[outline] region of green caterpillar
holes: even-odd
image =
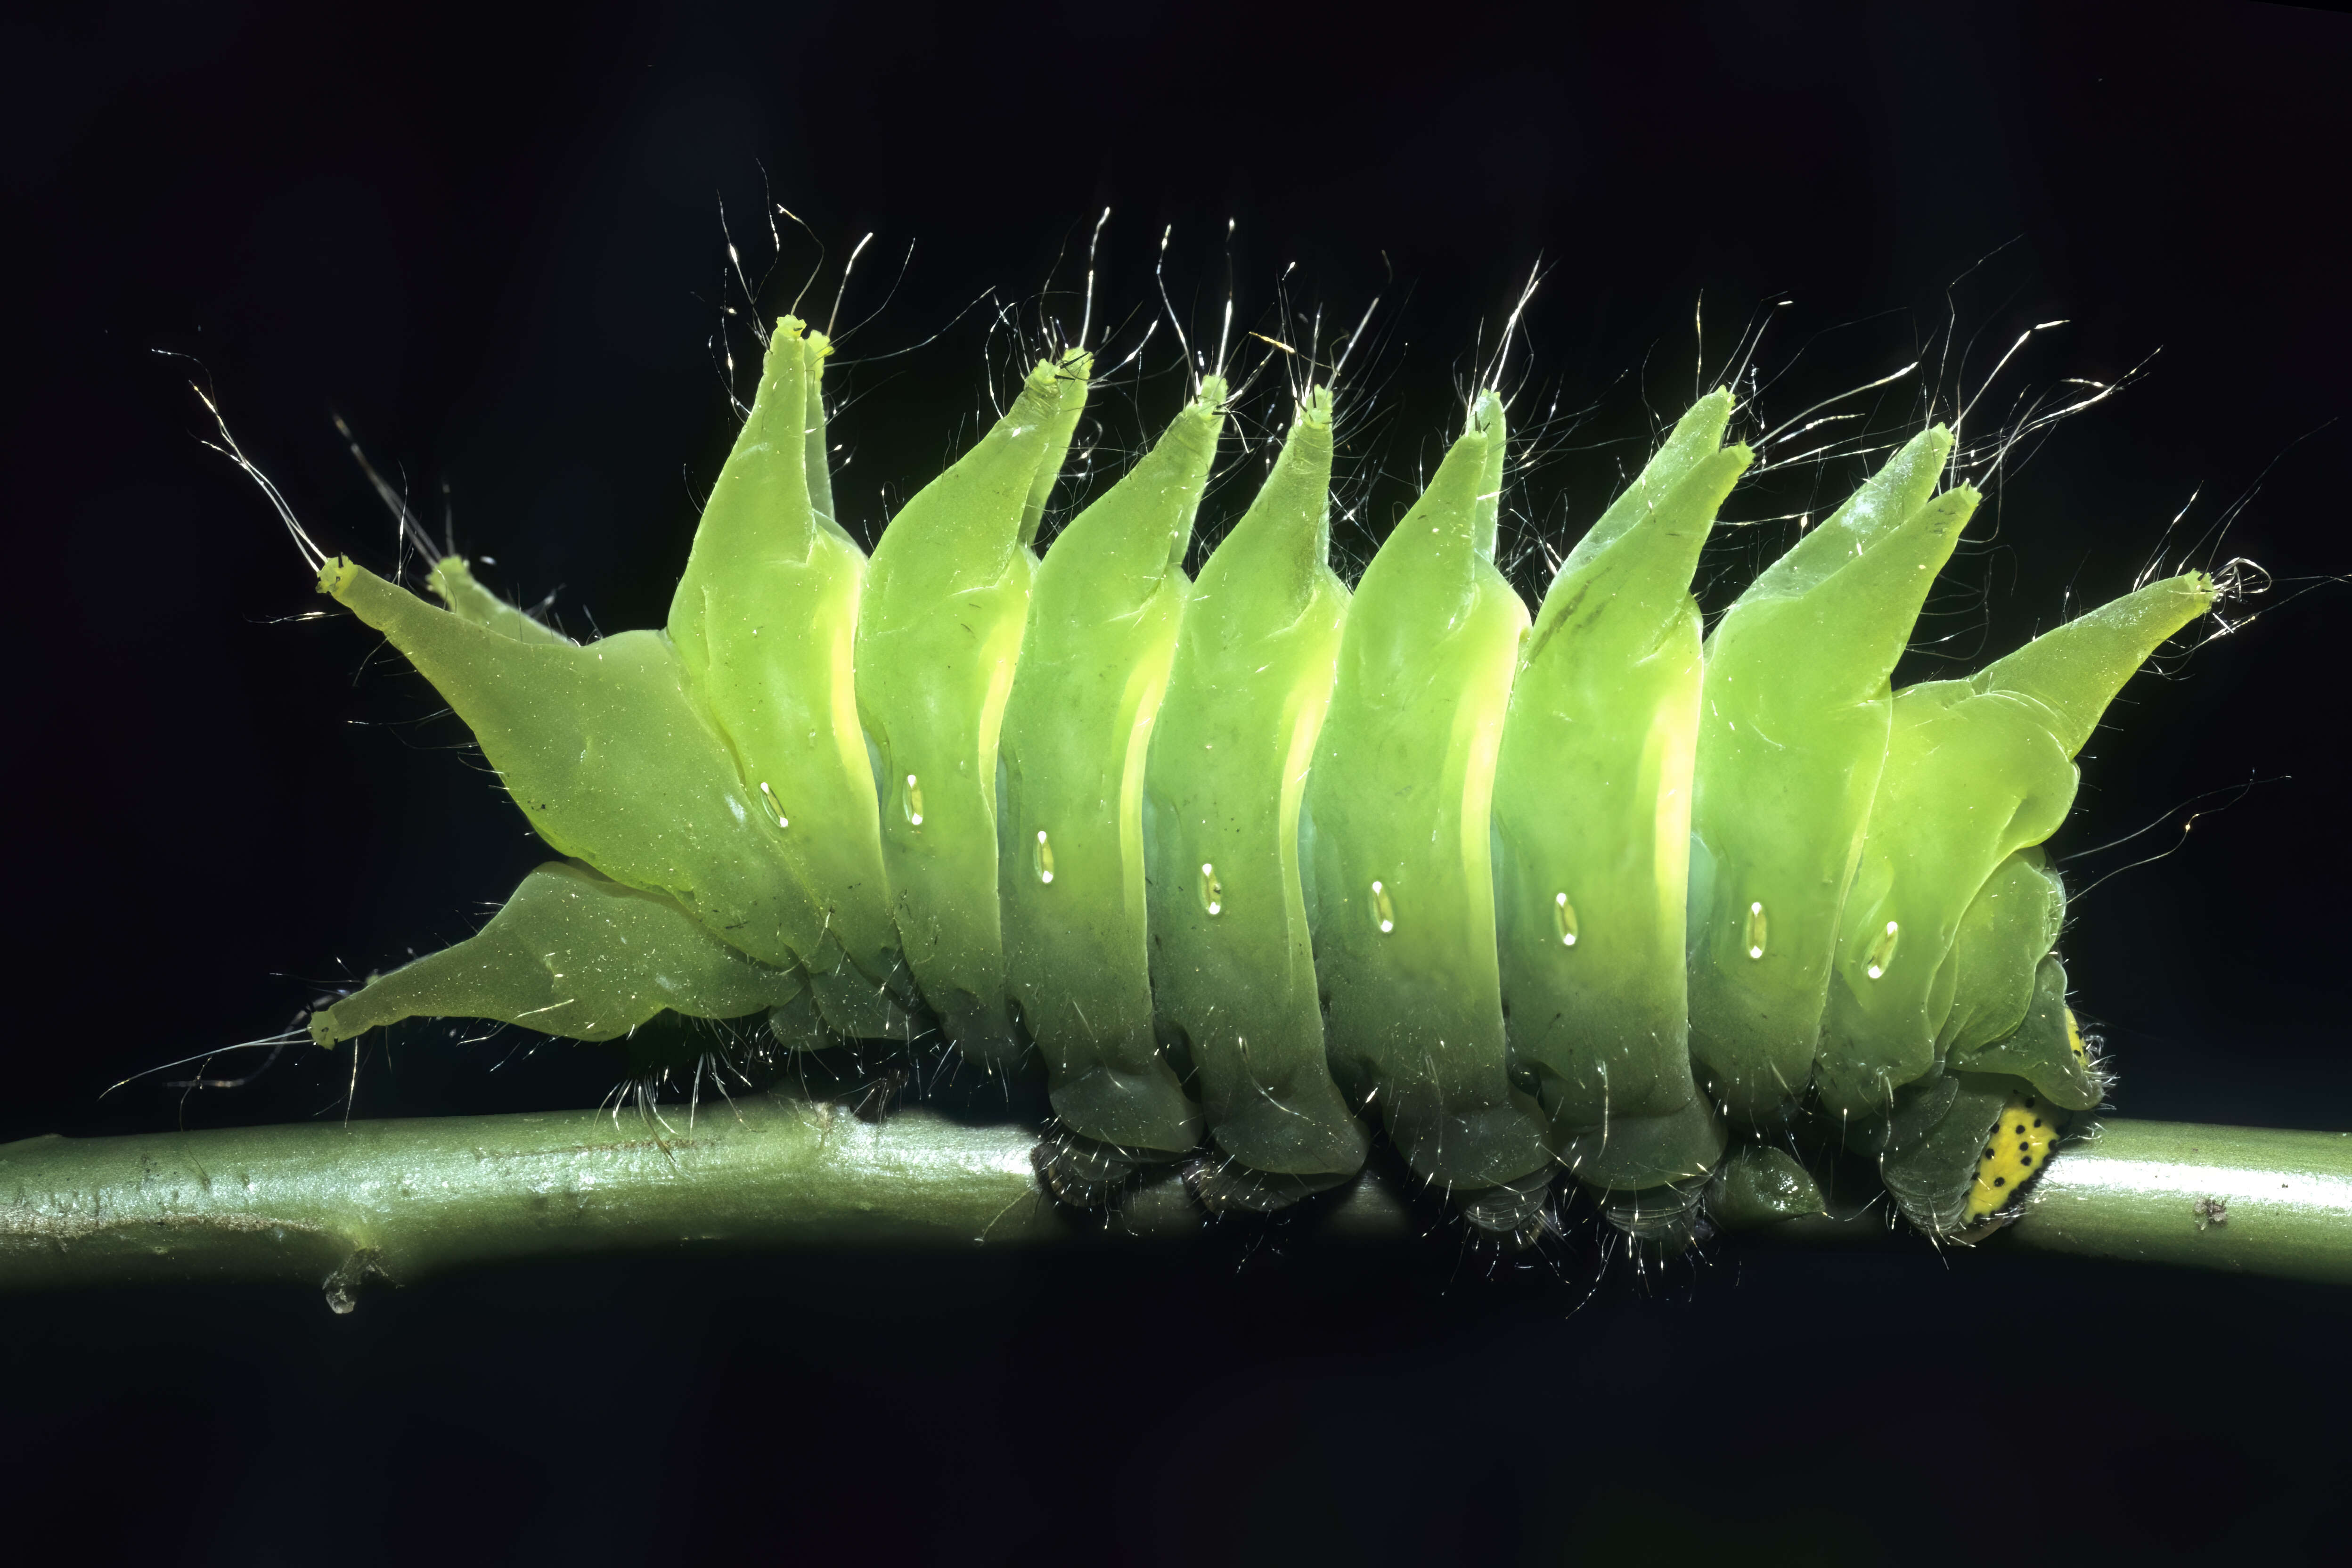
[[[1533,616],[1495,563],[1507,439],[1504,404],[1491,389],[1350,593],[1328,560],[1333,395],[1310,389],[1257,498],[1192,582],[1181,570],[1223,422],[1224,383],[1206,375],[1161,439],[1037,555],[1036,531],[1086,404],[1093,362],[1077,349],[1035,364],[1009,414],[896,515],[869,559],[833,517],[822,385],[827,338],[786,317],[769,345],[756,400],[706,508],[666,626],[576,644],[492,595],[452,556],[428,577],[440,608],[338,556],[319,585],[398,647],[467,724],[529,821],[556,851],[477,937],[376,979],[311,1017],[322,1047],[411,1016],[485,1017],[583,1040],[618,1038],[658,1016],[756,1018],[788,1049],[936,1029],[966,1057],[1004,1071],[1042,1061],[1056,1119],[1040,1165],[1065,1198],[1098,1204],[1139,1166],[1185,1160],[1213,1207],[1275,1208],[1354,1175],[1377,1121],[1402,1158],[1485,1232],[1530,1237],[1563,1167],[1622,1229],[1663,1238],[1819,1210],[1820,1188],[1791,1151],[1805,1125],[1872,1153],[1903,1213],[1936,1235],[1998,1223],[2064,1123],[2105,1093],[2064,999],[2062,882],[2039,848],[2072,805],[2077,752],[2122,683],[2217,594],[2201,572],[2151,584],[1964,679],[1890,689],[1890,675],[1979,499],[1965,484],[1939,490],[1953,437],[1929,428],[1765,571],[1706,633],[1690,585],[1715,517],[1752,457],[1725,441],[1732,395],[1703,396],[1561,565]]]

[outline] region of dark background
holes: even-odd
[[[1230,274],[1239,321],[1295,337],[1274,296],[1350,322],[1376,293],[1378,335],[1351,367],[1346,546],[1360,556],[1408,496],[1528,268],[1550,268],[1516,351],[1531,437],[1515,532],[1529,592],[1753,310],[1781,296],[1759,402],[1769,420],[1939,351],[1948,311],[1972,358],[1858,403],[1878,429],[1945,416],[2024,326],[2073,321],[2037,338],[1979,405],[1970,430],[1996,434],[2021,393],[2115,379],[2162,351],[2122,395],[2017,448],[1909,668],[1930,676],[2122,590],[2150,562],[2258,559],[2278,584],[2239,632],[2134,683],[2086,759],[2062,853],[2179,823],[2184,802],[2225,805],[2169,856],[2084,898],[2063,950],[2121,1067],[2122,1114],[2351,1127],[2340,650],[2348,350],[2343,238],[2352,22],[2277,6],[1488,8],[918,4],[662,12],[582,4],[531,25],[478,7],[17,7],[0,24],[0,195],[13,279],[6,518],[19,608],[7,860],[16,883],[4,1137],[342,1115],[350,1061],[282,1060],[249,1089],[193,1096],[125,1076],[218,1045],[271,1034],[322,986],[466,934],[541,853],[423,687],[349,622],[317,608],[292,549],[253,492],[199,444],[193,374],[328,546],[383,566],[392,533],[328,422],[337,409],[471,552],[576,631],[657,624],[730,430],[724,348],[746,302],[723,267],[722,205],[771,313],[817,268],[817,246],[790,225],[770,244],[765,192],[827,247],[810,312],[821,321],[848,245],[870,230],[842,324],[846,518],[868,536],[982,415],[1043,311],[1074,318],[1075,256],[1103,205],[1099,317],[1123,353],[1158,311],[1153,252],[1165,226],[1174,313],[1213,336]],[[1574,1248],[1501,1281],[1440,1243],[1374,1260],[1230,1237],[1160,1258],[710,1258],[520,1268],[378,1295],[347,1319],[291,1290],[93,1293],[0,1302],[0,1490],[13,1532],[63,1531],[94,1560],[681,1559],[719,1546],[815,1561],[1675,1558],[1738,1545],[1760,1561],[2342,1559],[2351,1447],[2342,1292],[1993,1253],[1712,1251],[1698,1264],[1590,1289]],[[361,1116],[593,1104],[619,1068],[609,1053],[451,1045],[436,1033],[372,1053],[357,1089]],[[1120,385],[1097,393],[1105,468],[1179,395],[1165,324]],[[1855,477],[1851,464],[1791,469],[1734,500],[1732,515],[1765,518]],[[2076,885],[2179,841],[2175,825],[2071,867]],[[1781,528],[1735,536],[1709,577],[1713,603]],[[1211,539],[1248,492],[1213,494]]]

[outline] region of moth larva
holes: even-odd
[[[1529,1236],[1563,1166],[1628,1230],[1675,1234],[1704,1204],[1727,1226],[1818,1208],[1819,1192],[1785,1147],[1790,1119],[1811,1114],[1879,1155],[1888,1188],[1916,1225],[1954,1233],[1997,1215],[2031,1177],[2067,1112],[2100,1100],[2053,953],[2064,893],[2040,849],[2073,802],[2075,752],[2132,671],[2216,595],[2201,572],[2151,584],[1966,678],[1891,690],[1888,678],[1978,500],[1966,485],[1938,491],[1952,437],[1927,429],[1751,584],[1705,638],[1689,586],[1702,544],[1750,454],[1723,442],[1732,395],[1704,396],[1561,566],[1534,616],[1494,563],[1507,430],[1501,397],[1484,390],[1432,480],[1349,593],[1328,565],[1333,396],[1310,388],[1258,500],[1191,583],[1181,565],[1220,435],[1225,384],[1206,375],[1159,445],[1034,556],[1036,527],[1083,406],[1092,362],[1078,351],[1040,362],[997,426],[893,520],[870,561],[832,518],[820,386],[827,341],[786,317],[770,344],[758,397],[706,510],[666,628],[573,645],[495,599],[452,559],[428,579],[445,609],[335,557],[320,584],[405,653],[466,721],[533,826],[568,861],[541,868],[479,936],[381,978],[314,1016],[322,1046],[407,1016],[479,1016],[604,1039],[660,1014],[768,1017],[787,1047],[931,1027],[998,1069],[1041,1058],[1060,1126],[1042,1158],[1066,1194],[1093,1198],[1132,1167],[1192,1154],[1197,1191],[1216,1205],[1273,1207],[1354,1174],[1376,1117],[1402,1158],[1486,1231]]]

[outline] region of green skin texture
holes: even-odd
[[[999,882],[1007,972],[1023,1022],[1044,1060],[1055,1114],[1077,1134],[1147,1157],[1174,1157],[1199,1143],[1202,1120],[1158,1037],[1150,984],[1141,799],[1152,728],[1168,682],[1190,584],[1181,566],[1222,429],[1224,383],[1211,376],[1156,445],[1128,475],[1063,529],[1039,567],[1000,742]]]
[[[1885,752],[1894,701],[1887,681],[1927,593],[1977,501],[1972,489],[1933,495],[1951,439],[1939,426],[1915,439],[1830,519],[1809,531],[1728,608],[1708,640],[1695,782],[1688,958],[1692,1052],[1707,1091],[1735,1115],[1760,1116],[1803,1094],[1811,1075],[1843,897],[1853,877]]]
[[[1787,1219],[1826,1213],[1822,1194],[1813,1176],[1786,1151],[1765,1144],[1745,1144],[1734,1150],[1717,1171],[1708,1194],[1708,1211],[1718,1229],[1732,1231],[1753,1228]]]
[[[1700,616],[1689,584],[1717,511],[1751,458],[1745,447],[1718,450],[1733,399],[1718,391],[1689,411],[1632,487],[1608,510],[1559,570],[1528,637],[1504,732],[1494,792],[1499,951],[1513,1065],[1533,1076],[1566,1163],[1591,1185],[1640,1187],[1706,1174],[1723,1152],[1724,1131],[1693,1080],[1688,1047],[1685,946],[1691,800],[1702,672]]]
[[[1473,1191],[1518,1183],[1553,1164],[1540,1107],[1507,1078],[1496,931],[1490,812],[1496,756],[1528,611],[1493,561],[1506,447],[1500,400],[1486,393],[1420,500],[1382,544],[1357,589],[1341,643],[1334,692],[1307,787],[1307,851],[1316,899],[1315,959],[1328,1014],[1334,1073],[1358,1103],[1375,1103],[1393,1142],[1420,1175],[1448,1189]]]
[[[502,599],[480,583],[465,559],[452,555],[436,562],[427,576],[427,587],[457,616],[519,641],[570,646],[572,640]]]
[[[671,897],[717,937],[774,969],[796,968],[804,952],[827,964],[829,978],[849,968],[847,956],[827,941],[824,911],[801,883],[726,742],[690,689],[685,665],[663,632],[625,631],[587,646],[523,643],[427,605],[404,590],[340,557],[321,572],[320,587],[389,639],[452,705],[536,830],[554,849],[625,885]],[[839,983],[820,996],[855,992]]]
[[[2200,573],[2158,583],[2049,634],[1973,678],[1890,691],[1886,679],[1976,498],[1936,490],[1949,437],[1927,431],[1757,581],[1701,646],[1688,585],[1701,543],[1748,454],[1719,446],[1731,400],[1703,398],[1560,569],[1535,620],[1492,563],[1506,449],[1500,402],[1482,393],[1465,433],[1349,595],[1328,565],[1330,398],[1311,393],[1259,499],[1191,585],[1180,568],[1219,437],[1223,385],[1208,382],[1150,455],[1035,558],[1031,543],[1086,398],[1086,355],[1039,364],[996,429],[894,519],[870,564],[832,521],[818,377],[826,345],[785,320],[698,540],[668,628],[575,645],[496,597],[452,557],[429,578],[445,611],[338,558],[320,585],[390,637],[466,721],[539,833],[575,863],[541,867],[479,937],[382,978],[312,1020],[322,1044],[410,1016],[479,1016],[603,1039],[667,1011],[719,1018],[765,1010],[788,1045],[905,1032],[916,993],[970,1055],[1008,1067],[1034,1043],[1066,1131],[1148,1161],[1213,1142],[1229,1163],[1311,1190],[1360,1166],[1371,1108],[1419,1176],[1466,1195],[1542,1178],[1561,1163],[1599,1191],[1698,1190],[1743,1223],[1817,1207],[1817,1194],[1725,1129],[1813,1090],[1853,1121],[1915,1220],[1948,1229],[1990,1117],[2021,1085],[2063,1110],[2095,1105],[2104,1084],[2070,1049],[2057,937],[2064,893],[2036,846],[2063,820],[2076,784],[2073,758],[2124,679],[2214,595]]]
[[[1937,1040],[1938,1055],[1960,1062],[2017,1030],[2034,991],[2034,972],[2015,961],[2019,952],[2048,952],[2054,947],[2063,921],[2065,901],[2063,885],[2039,847],[2020,851],[1998,867],[1963,914],[1946,967],[1951,971],[1952,1000]]]
[[[786,317],[772,339],[752,409],[706,505],[667,627],[694,690],[709,707],[797,879],[822,906],[827,945],[837,945],[866,984],[843,979],[870,998],[902,968],[886,892],[875,782],[856,710],[853,645],[866,562],[863,550],[814,503],[807,478],[809,451],[823,443],[819,371],[829,346]]]
[[[968,455],[911,499],[887,528],[870,564],[856,639],[856,701],[885,789],[881,835],[891,906],[908,965],[950,1038],[973,1058],[999,1068],[1014,1066],[1026,1050],[1008,1016],[998,877],[997,764],[1002,723],[1022,645],[1037,564],[1031,542],[1085,403],[1090,362],[1080,350],[1034,367],[1011,410]]]
[[[420,1013],[492,1019],[582,1041],[620,1038],[666,1009],[696,1018],[734,1018],[792,1005],[808,989],[800,971],[769,968],[715,937],[673,899],[614,883],[584,867],[559,860],[534,868],[505,906],[475,938],[396,970],[327,1012],[326,1045]]]
[[[2073,759],[2121,686],[2158,646],[2211,604],[2211,584],[2194,574],[2158,583],[2057,628],[1969,679],[1914,685],[1896,695],[1885,763],[1853,882],[1846,899],[1815,1076],[1822,1102],[1833,1112],[1864,1115],[1889,1104],[1895,1089],[1934,1070],[1939,1029],[1949,1011],[1952,982],[1937,985],[1965,912],[1995,868],[2014,852],[2044,840],[2066,819],[2080,779]]]
[[[1350,595],[1329,564],[1330,394],[1310,393],[1257,500],[1205,563],[1186,608],[1146,771],[1148,909],[1152,991],[1161,1021],[1188,1043],[1205,1115],[1218,1149],[1250,1171],[1339,1180],[1361,1166],[1370,1132],[1349,1110],[1330,1078],[1297,846],[1302,794],[1330,698]]]
[[[2000,1076],[1956,1073],[1929,1078],[1899,1090],[1885,1121],[1889,1147],[1879,1162],[1880,1178],[1913,1223],[1933,1234],[1961,1230],[1969,1182],[1989,1133],[2016,1087],[2013,1080]]]
[[[2063,964],[2053,952],[2043,956],[2033,973],[2028,1010],[2018,1026],[2003,1037],[1968,1053],[1956,1053],[1951,1062],[1952,1070],[2002,1074],[2021,1079],[2064,1110],[2094,1110],[2105,1096],[2105,1084],[2071,1049],[2066,974]]]

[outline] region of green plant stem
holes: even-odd
[[[43,1137],[0,1146],[0,1289],[204,1279],[279,1279],[322,1287],[331,1306],[348,1311],[368,1276],[406,1284],[461,1267],[565,1255],[658,1252],[692,1247],[953,1248],[1039,1245],[1090,1235],[1175,1237],[1197,1233],[1203,1218],[1171,1173],[1142,1185],[1109,1221],[1077,1216],[1046,1200],[1030,1166],[1031,1129],[964,1126],[924,1110],[905,1110],[875,1126],[836,1106],[751,1098],[664,1121],[579,1112],[299,1125],[85,1140]],[[2112,1121],[2058,1155],[2003,1244],[2329,1280],[2352,1280],[2352,1136]],[[1390,1175],[1373,1171],[1318,1215],[1317,1234],[1343,1238],[1402,1238],[1419,1228]]]
[[[2274,1276],[2352,1283],[2352,1132],[2298,1131],[2110,1119],[2063,1147],[2027,1199],[2026,1212],[2007,1232],[2011,1246]]]

